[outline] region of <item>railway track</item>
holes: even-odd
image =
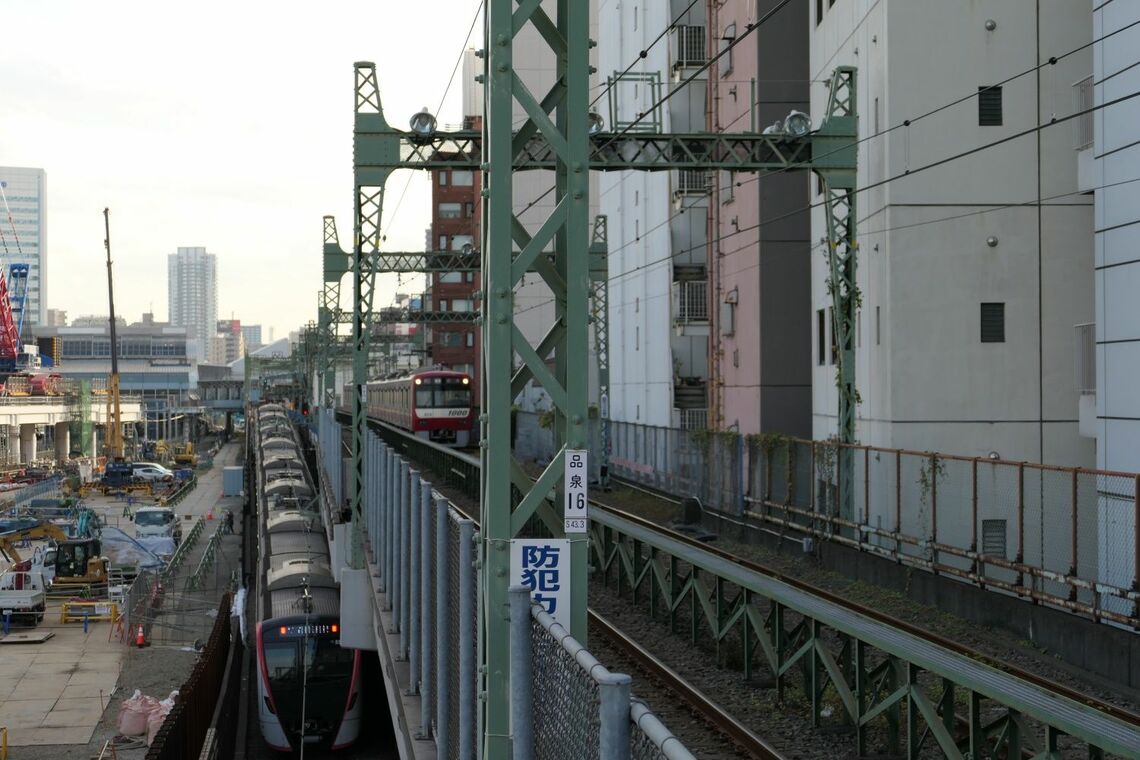
[[[589,614],[592,653],[597,657],[601,653],[607,666],[633,676],[634,698],[646,700],[653,711],[678,737],[689,751],[700,758],[728,758],[745,757],[763,760],[786,760],[784,756],[683,676],[666,665],[597,611],[590,609]],[[669,695],[681,698],[679,703],[668,700]]]
[[[1140,727],[1140,715],[1018,666],[980,652],[922,626],[916,625],[783,573],[776,572],[750,559],[660,526],[616,507],[591,500],[598,506],[620,514],[625,518],[662,533],[669,533],[673,538],[768,576],[827,601],[916,636],[945,649],[967,657],[1000,671],[1047,689],[1053,693],[1093,708],[1107,715]],[[617,479],[624,485],[678,505],[678,500],[656,490]]]

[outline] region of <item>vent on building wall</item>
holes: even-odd
[[[1001,126],[1003,122],[1002,111],[1002,88],[998,86],[986,86],[978,88],[978,118],[980,126]]]
[[[1007,521],[1003,519],[987,519],[982,521],[982,553],[987,556],[997,557],[1007,559],[1007,543],[1006,539],[1007,527]]]
[[[980,307],[981,325],[981,343],[998,343],[1005,342],[1004,319],[1004,303],[982,303]]]

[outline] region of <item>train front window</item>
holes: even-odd
[[[306,655],[307,679],[309,683],[315,683],[349,677],[352,670],[354,650],[341,648],[336,641],[330,639],[312,638],[306,642]]]
[[[470,406],[470,391],[468,387],[464,386],[456,388],[449,388],[445,385],[442,390],[437,391],[436,398],[436,406],[443,407],[451,407],[464,408]]]
[[[433,401],[433,391],[429,388],[418,388],[416,391],[416,408],[423,408],[434,406]]]
[[[266,643],[263,648],[268,679],[271,686],[286,685],[293,685],[298,680],[297,663],[297,647],[295,642],[281,642],[279,643]]]

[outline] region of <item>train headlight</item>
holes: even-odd
[[[462,382],[464,385],[468,385],[470,381],[469,378],[464,377],[462,380]]]
[[[414,380],[414,384],[416,385],[420,385],[422,384],[422,380],[421,378],[417,378]]]

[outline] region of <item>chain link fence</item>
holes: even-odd
[[[375,579],[376,604],[386,634],[400,634],[400,645],[391,655],[410,664],[406,693],[420,696],[419,730],[415,730],[416,716],[406,716],[418,739],[433,739],[442,756],[472,760],[481,754],[478,663],[478,558],[482,545],[476,539],[477,525],[423,479],[411,486],[421,475],[405,465],[393,446],[372,432],[368,433],[365,481],[371,494],[365,501],[369,572]],[[512,687],[512,699],[527,706],[535,758],[618,757],[608,742],[617,737],[636,758],[689,758],[682,745],[644,705],[630,702],[628,677],[610,674],[537,605],[532,613],[528,603],[524,621],[532,652],[533,672],[525,678],[512,676],[512,684],[528,683],[531,688]],[[326,446],[339,447],[343,430],[331,413],[320,416],[321,478],[328,481],[333,473],[345,476]],[[343,486],[322,482],[322,499],[327,502],[343,492]],[[625,687],[614,692],[610,687],[624,679]],[[417,532],[406,529],[412,521],[421,526]],[[403,546],[410,538],[419,544],[417,548]],[[512,718],[512,734],[519,735]],[[410,567],[418,556],[419,568]]]
[[[841,446],[833,441],[805,441],[778,435],[742,436],[734,433],[691,431],[611,421],[610,473],[621,479],[680,496],[697,496],[705,507],[838,542],[957,579],[1117,623],[1136,625],[1140,602],[1140,475],[1041,465],[866,446]]]

